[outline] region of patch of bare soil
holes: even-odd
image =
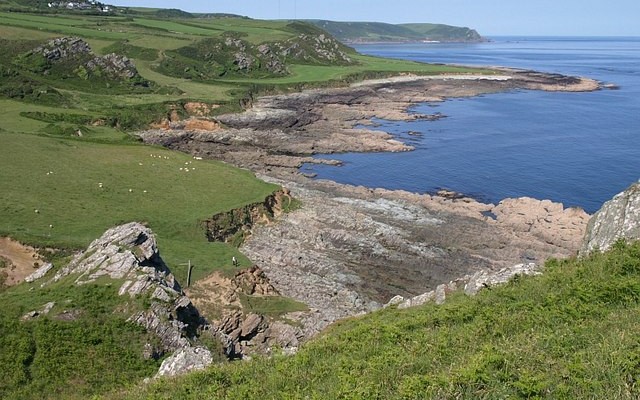
[[[24,279],[35,271],[43,262],[34,248],[22,244],[9,238],[3,237],[0,240],[0,258],[7,260],[5,267],[1,271],[7,274],[7,276],[4,284],[7,286],[14,286],[24,281]]]

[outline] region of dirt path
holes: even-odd
[[[42,261],[36,252],[34,248],[22,245],[22,244],[9,238],[0,237],[0,257],[9,261],[8,265],[1,270],[8,274],[5,285],[9,286],[13,286],[23,282],[25,278],[34,272],[38,266],[42,264]]]

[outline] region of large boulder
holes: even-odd
[[[628,240],[640,240],[640,182],[636,182],[624,191],[618,194],[612,199],[604,204],[600,210],[594,214],[589,222],[586,233],[580,253],[581,255],[585,255],[595,250],[604,251],[608,250],[615,242],[621,239]]]

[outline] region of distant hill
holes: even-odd
[[[440,24],[421,23],[407,24],[392,24],[376,22],[340,22],[324,20],[311,20],[309,21],[327,31],[339,40],[346,43],[389,42],[408,42],[429,41],[452,42],[479,42],[484,40],[477,31],[466,27],[459,27]]]

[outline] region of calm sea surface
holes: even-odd
[[[357,50],[366,54],[428,62],[474,65],[500,65],[589,77],[618,85],[620,90],[606,90],[590,93],[553,93],[537,91],[520,91],[452,100],[437,104],[425,104],[415,107],[416,112],[432,113],[439,112],[448,117],[437,121],[394,122],[378,120],[381,129],[416,147],[415,151],[407,153],[342,154],[319,157],[338,159],[345,163],[342,167],[304,165],[303,172],[316,172],[319,177],[350,184],[406,190],[423,193],[445,188],[470,195],[483,201],[496,202],[507,197],[527,196],[561,202],[568,206],[581,206],[589,212],[595,212],[604,202],[640,178],[640,38],[556,38],[500,37],[489,43],[475,44],[358,45]]]

